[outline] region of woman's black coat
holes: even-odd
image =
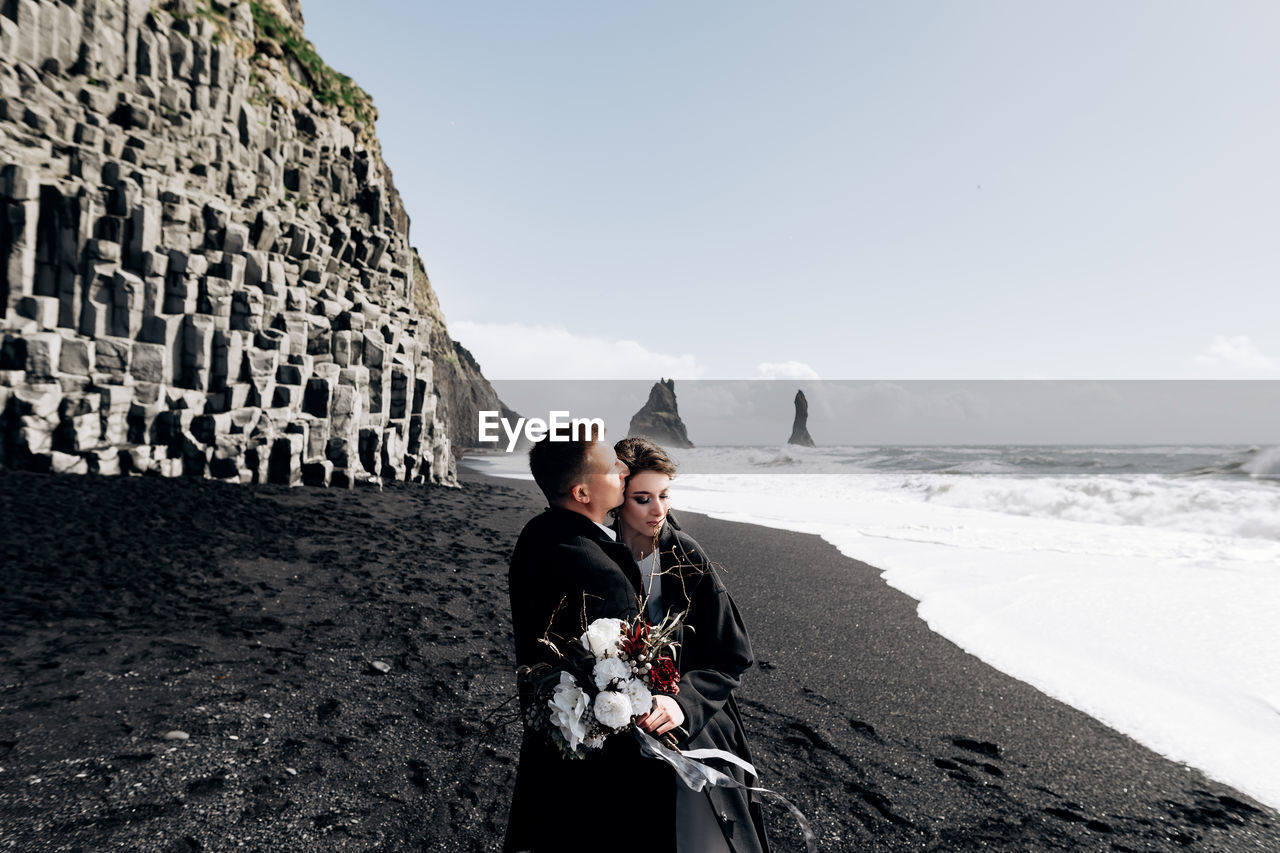
[[[694,539],[682,531],[670,514],[659,536],[663,611],[669,613],[687,610],[677,661],[681,676],[677,701],[685,715],[684,727],[690,734],[677,740],[680,749],[724,749],[751,763],[751,756],[734,693],[744,672],[755,662],[747,632],[733,601],[712,564]],[[735,853],[765,853],[769,849],[759,802],[747,791],[716,787],[706,791],[726,839]],[[758,780],[747,778],[743,770],[726,762],[707,762],[748,785],[759,786]]]

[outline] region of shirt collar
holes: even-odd
[[[613,529],[593,521],[585,515],[557,505],[549,505],[545,511],[560,519],[564,519],[566,523],[574,525],[579,530],[585,533],[587,524],[597,528],[605,533],[614,542],[618,541],[618,534]]]

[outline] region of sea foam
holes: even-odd
[[[1274,447],[1259,451],[1250,459],[1243,464],[1242,469],[1251,476],[1260,479],[1280,479],[1280,447]]]

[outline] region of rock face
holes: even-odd
[[[673,379],[664,379],[656,383],[652,388],[647,402],[631,419],[628,432],[629,437],[639,436],[648,438],[667,448],[691,448],[695,445],[688,438],[686,427],[679,417]]]
[[[367,95],[321,61],[303,35],[297,0],[198,5],[192,0],[17,0],[0,11],[0,466],[82,473],[146,472],[234,481],[349,485],[362,479],[456,483],[448,422],[440,404],[436,373],[445,368],[453,397],[493,395],[472,361],[462,366],[408,235],[409,222],[373,135],[374,108]]]
[[[798,390],[794,399],[795,415],[791,435],[787,444],[809,447],[814,447],[815,444],[807,429],[808,405],[802,390]]]
[[[521,416],[506,406],[480,372],[480,366],[469,351],[458,342],[451,340],[442,332],[439,352],[433,346],[432,355],[437,367],[435,375],[436,389],[440,399],[440,407],[447,420],[452,447],[457,454],[470,448],[491,447],[478,442],[478,412],[483,411],[499,411],[500,417],[514,424]]]
[[[502,412],[501,416],[513,423],[520,417],[503,404],[468,350],[449,336],[443,315],[425,270],[415,254],[415,306],[433,322],[430,338],[430,355],[434,365],[435,391],[439,398],[439,412],[442,420],[447,424],[450,441],[455,453],[481,446],[478,440],[478,412],[484,410]]]

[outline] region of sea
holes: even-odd
[[[673,452],[680,471],[672,486],[673,506],[731,520],[820,535],[848,556],[876,566],[887,583],[918,601],[918,613],[931,629],[980,659],[1099,720],[1171,759],[1188,764],[1274,808],[1280,809],[1280,446],[987,446],[702,447]],[[523,453],[468,457],[467,463],[488,474],[529,479]]]

